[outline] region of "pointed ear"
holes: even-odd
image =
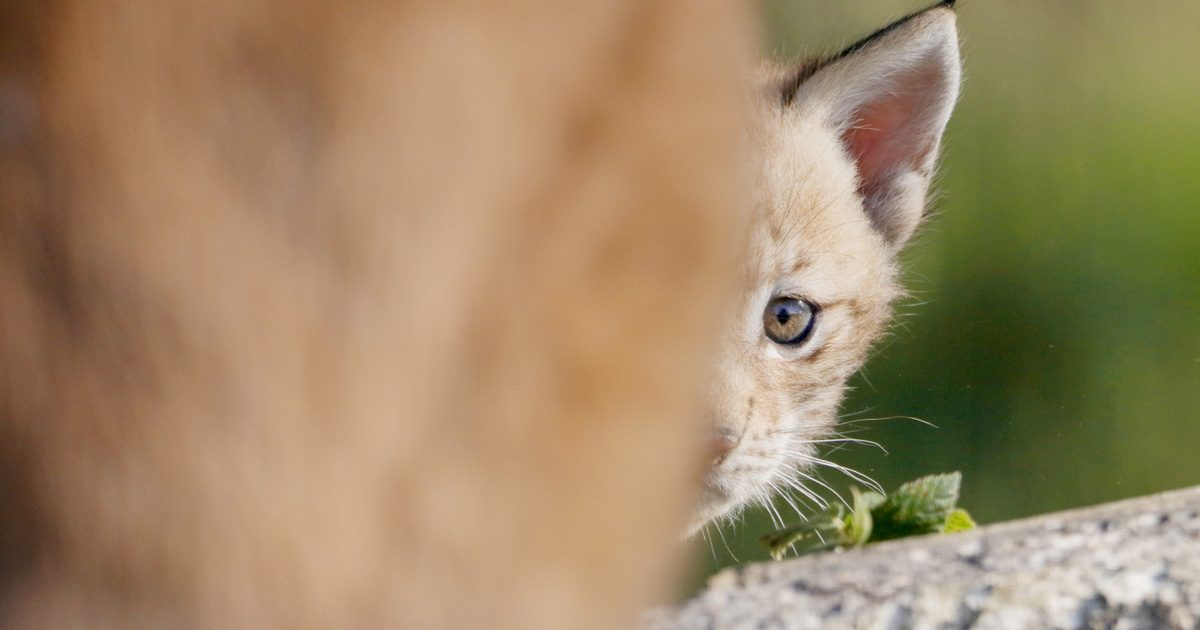
[[[790,106],[823,112],[841,137],[847,151],[857,164],[860,196],[874,226],[894,249],[898,249],[909,239],[921,219],[942,135],[957,97],[961,73],[954,13],[947,2],[898,21],[829,59],[802,67],[785,88],[784,101]]]

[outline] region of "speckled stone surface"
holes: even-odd
[[[1200,486],[1100,506],[985,527],[969,533],[918,538],[874,545],[864,549],[754,565],[723,571],[712,578],[705,591],[680,607],[652,612],[648,625],[656,630],[706,628],[918,628],[1200,628]]]

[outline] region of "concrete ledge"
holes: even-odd
[[[1200,486],[1099,506],[984,527],[971,533],[917,538],[878,544],[863,549],[729,569],[714,576],[704,592],[678,608],[652,612],[649,625],[654,629],[712,628],[1200,628]]]

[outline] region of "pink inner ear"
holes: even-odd
[[[906,146],[897,136],[904,126],[904,121],[909,117],[910,107],[905,107],[906,103],[895,103],[890,101],[886,103],[877,103],[859,112],[855,125],[844,133],[844,141],[857,163],[859,175],[859,193],[869,198],[880,183],[894,173],[900,164],[908,161],[905,155]]]
[[[895,176],[906,171],[920,170],[929,159],[935,137],[931,132],[931,125],[923,117],[930,105],[929,95],[937,93],[944,78],[936,69],[927,66],[922,70],[914,71],[894,82],[892,89],[866,102],[856,110],[853,126],[844,133],[843,139],[850,153],[857,162],[860,179],[860,193],[870,200]]]

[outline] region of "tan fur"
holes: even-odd
[[[6,2],[0,10],[0,110],[5,117],[0,147],[0,510],[0,627],[613,628],[627,624],[634,609],[664,594],[673,565],[669,542],[682,523],[701,439],[702,376],[715,341],[737,203],[739,75],[749,42],[741,5],[715,1],[328,3],[277,0],[161,2]]]
[[[797,489],[801,496],[817,482],[813,475],[817,440],[830,438],[847,379],[862,365],[869,349],[890,321],[892,303],[900,294],[895,255],[920,220],[938,143],[958,89],[958,61],[953,12],[937,7],[916,16],[851,53],[827,62],[814,62],[793,70],[769,68],[762,71],[753,145],[757,163],[750,255],[744,278],[744,292],[718,368],[712,404],[716,429],[734,438],[737,445],[710,470],[705,496],[693,519],[693,530],[750,502],[770,503],[779,490]],[[802,297],[820,307],[812,338],[794,347],[775,343],[764,335],[762,313],[772,296]],[[869,145],[867,154],[856,154],[849,135],[882,113],[884,122],[900,121],[884,132],[899,143]],[[875,158],[885,165],[877,181],[867,181],[862,165]],[[883,156],[869,154],[876,146],[890,147]],[[872,186],[884,192],[871,198]]]

